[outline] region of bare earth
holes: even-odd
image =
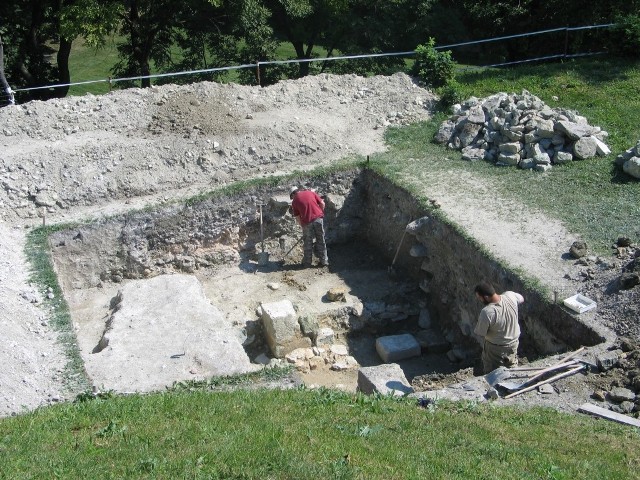
[[[384,149],[383,134],[386,126],[428,119],[434,95],[414,84],[408,76],[398,74],[391,77],[317,76],[263,88],[205,83],[188,86],[167,86],[114,92],[101,97],[87,96],[7,107],[0,110],[0,178],[3,188],[0,194],[0,328],[2,336],[0,383],[0,415],[5,416],[68,398],[61,372],[66,361],[47,313],[40,305],[43,294],[29,284],[29,268],[23,252],[27,230],[37,225],[93,219],[202,192],[238,180],[313,168],[352,155],[367,155]],[[480,184],[473,178],[456,178],[457,188],[448,188],[445,180],[429,186],[428,196],[437,198],[444,212],[509,264],[523,268],[551,286],[565,285],[578,276],[579,268],[561,258],[576,238],[559,223],[526,206],[494,202],[495,212],[482,212],[478,198],[495,198],[490,185]],[[219,274],[226,278],[224,293],[201,277],[208,299],[232,322],[252,313],[256,295],[280,297],[308,295],[310,304],[339,280],[318,270],[296,271],[294,284],[283,279],[283,272],[259,272],[249,276],[232,268]],[[355,372],[321,374],[309,372],[306,382],[353,389]],[[114,292],[105,291],[101,301],[73,297],[68,299],[74,309],[97,315]],[[99,334],[97,324],[83,329],[77,323],[79,344],[88,348]],[[372,362],[370,349],[359,352],[360,364]],[[459,194],[465,189],[474,191],[473,202]],[[270,291],[264,285],[277,281],[283,289]]]

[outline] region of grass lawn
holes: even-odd
[[[73,404],[60,405],[0,421],[0,461],[3,478],[116,478],[353,479],[573,479],[608,479],[637,478],[640,461],[638,430],[584,416],[568,416],[549,409],[520,410],[467,403],[438,402],[422,409],[415,400],[341,393],[327,390],[239,390],[234,392],[182,391],[91,400]]]

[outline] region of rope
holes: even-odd
[[[57,88],[100,83],[113,83],[157,78],[174,77],[188,75],[228,71],[272,65],[278,65],[347,60],[396,56],[409,56],[414,55],[415,51],[350,55],[316,58],[266,61],[257,61],[256,63],[176,72],[138,76],[93,80],[15,89],[14,92],[24,92],[36,90]],[[608,28],[615,25],[614,23],[576,27],[562,27],[521,34],[511,35],[433,47],[437,50],[441,50],[505,40],[551,33],[558,32],[564,32],[604,28]],[[524,60],[464,68],[489,68],[562,58],[573,58],[601,54],[606,52],[566,54],[560,54]]]

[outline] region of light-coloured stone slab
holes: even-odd
[[[240,333],[225,321],[220,311],[205,297],[201,284],[195,277],[188,275],[162,275],[151,279],[131,281],[122,287],[114,301],[115,310],[105,324],[105,331],[92,353],[85,356],[85,365],[89,375],[100,390],[113,390],[117,392],[144,392],[163,389],[177,381],[198,380],[218,376],[250,372],[261,367],[251,363],[241,343]]]
[[[267,303],[262,303],[260,307],[260,314],[264,329],[266,340],[274,356],[278,358],[283,358],[286,354],[291,352],[297,348],[310,347],[312,342],[307,338],[301,338],[300,333],[300,326],[298,320],[298,316],[290,300],[285,299],[280,301]]]
[[[358,371],[358,376],[357,387],[358,391],[368,394],[379,393],[385,395],[391,394],[401,396],[413,393],[413,389],[407,380],[405,374],[399,365],[394,363],[390,363],[377,366],[367,367],[361,367]]]
[[[399,335],[394,335],[381,337],[376,340],[376,351],[385,363],[394,362],[400,360],[421,355],[421,348],[419,343],[412,334],[401,334]]]

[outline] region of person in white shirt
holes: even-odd
[[[518,365],[517,353],[521,331],[518,321],[518,305],[525,301],[521,294],[508,290],[499,295],[489,281],[482,281],[475,288],[475,295],[484,305],[473,333],[484,338],[482,357],[483,368],[485,374],[494,370],[500,366],[510,367]]]

